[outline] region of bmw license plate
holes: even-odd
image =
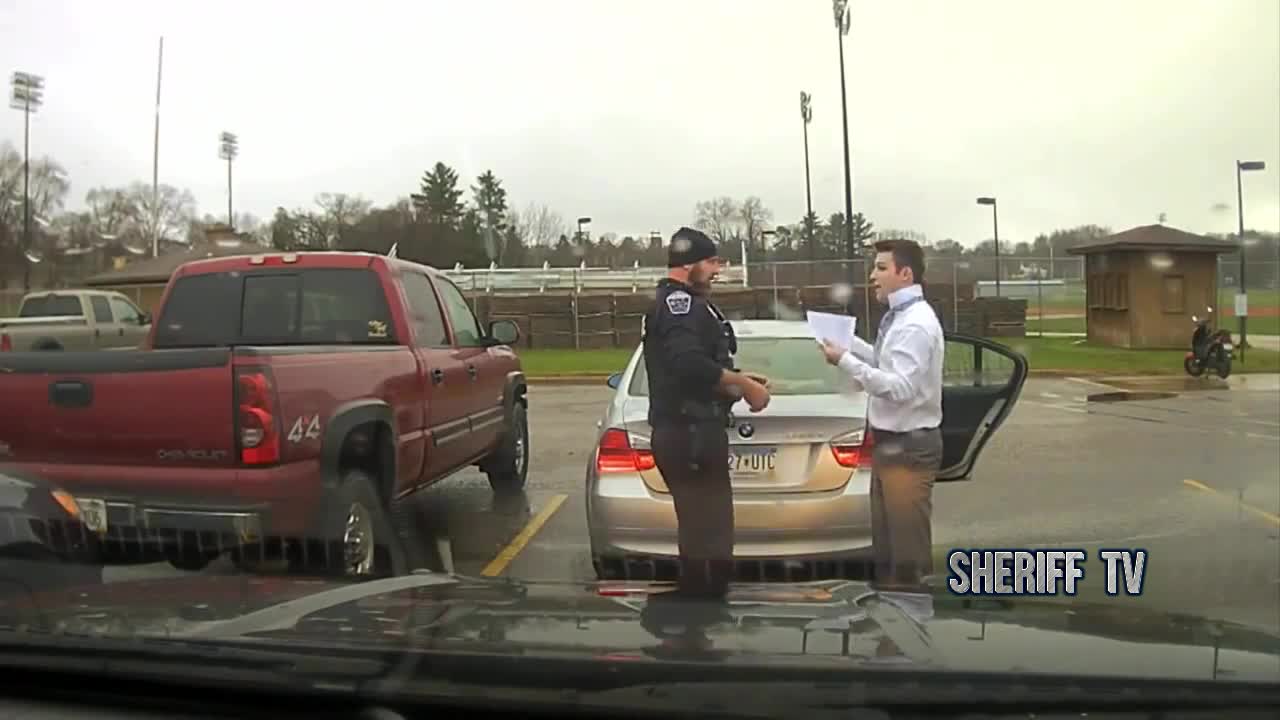
[[[89,530],[99,534],[106,534],[108,524],[105,500],[97,499],[76,498],[76,503],[80,510],[82,521]]]
[[[773,472],[776,467],[777,448],[761,446],[743,446],[739,447],[731,447],[729,454],[729,468],[732,474],[739,476],[753,476],[767,474]]]

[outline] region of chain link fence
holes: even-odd
[[[998,297],[1026,300],[1026,331],[1032,334],[1082,334],[1085,330],[1086,300],[1083,257],[1020,257],[1001,257],[998,268],[995,257],[933,257],[928,262],[925,281],[938,289],[935,301],[944,304],[950,298],[949,318],[958,318],[961,303],[973,297]],[[634,266],[626,268],[498,268],[446,271],[468,295],[513,293],[578,294],[647,293],[666,269]],[[775,306],[787,305],[788,289],[827,288],[832,306],[845,305],[851,297],[864,308],[873,303],[867,279],[871,267],[865,259],[816,261],[762,261],[728,266],[720,281],[726,289],[748,287],[773,293]],[[1258,329],[1280,322],[1275,316],[1280,314],[1280,261],[1250,261],[1246,269],[1250,317],[1268,318]],[[1238,256],[1221,256],[1218,263],[1218,301],[1220,317],[1232,317],[1239,280]],[[16,316],[23,293],[19,288],[0,289],[0,317]]]
[[[1083,257],[1014,257],[1001,257],[998,266],[995,257],[932,257],[927,262],[925,283],[951,288],[953,308],[957,309],[968,293],[975,297],[998,297],[1026,300],[1026,329],[1028,334],[1077,336],[1085,334],[1086,288]],[[856,292],[870,292],[865,284],[870,265],[861,260],[825,260],[821,261],[770,261],[751,263],[749,267],[750,285],[755,288],[770,287],[818,286],[851,287]],[[1246,268],[1250,316],[1265,317],[1270,324],[1277,324],[1275,317],[1280,310],[1280,261],[1250,261]],[[1220,317],[1234,317],[1234,297],[1239,291],[1239,256],[1220,256],[1218,262],[1218,301]],[[844,296],[837,288],[835,295]]]

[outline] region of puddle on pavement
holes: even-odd
[[[1171,392],[1145,391],[1118,391],[1102,393],[1091,394],[1086,397],[1088,402],[1111,402],[1134,401],[1145,401],[1167,399],[1177,397],[1177,393]]]
[[[1229,390],[1232,386],[1225,380],[1214,377],[1193,378],[1189,377],[1153,377],[1143,378],[1105,379],[1103,383],[1118,390],[1132,394],[1139,393],[1162,393],[1169,396],[1184,392],[1215,391]],[[1155,399],[1130,397],[1125,399]]]

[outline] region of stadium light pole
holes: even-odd
[[[228,220],[228,226],[234,230],[233,207],[232,165],[234,160],[238,155],[238,138],[235,134],[223,131],[220,136],[219,157],[227,161]]]
[[[30,177],[30,156],[29,139],[31,114],[39,109],[43,99],[44,81],[42,77],[17,70],[11,77],[11,86],[12,90],[10,107],[22,111],[24,116],[23,195],[23,239],[24,271],[24,293],[30,291],[31,260],[25,258],[31,251],[31,238]]]
[[[800,91],[800,110],[802,119],[805,177],[806,203],[806,229],[809,230],[808,219],[812,212],[810,164],[809,149],[807,129],[812,119],[813,113],[811,102],[812,97],[808,92]],[[811,264],[816,260],[812,232],[806,232],[806,242],[808,246],[809,260]]]

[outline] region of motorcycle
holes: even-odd
[[[1214,370],[1219,377],[1225,379],[1230,375],[1234,349],[1230,332],[1226,330],[1210,331],[1209,326],[1210,319],[1209,315],[1202,317],[1193,315],[1192,319],[1196,326],[1191,342],[1191,351],[1185,354],[1184,368],[1191,377],[1200,377],[1207,369]],[[1210,315],[1214,309],[1210,307],[1206,310]]]

